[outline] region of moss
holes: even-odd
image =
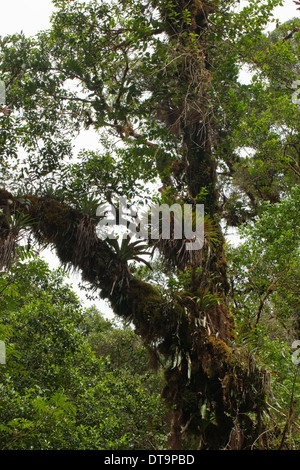
[[[182,404],[182,395],[184,390],[185,384],[183,377],[179,369],[167,368],[165,371],[164,375],[166,383],[165,387],[163,389],[162,394],[162,398],[166,400],[169,406],[174,406],[178,409]]]
[[[212,349],[212,357],[219,361],[220,360],[227,362],[229,357],[230,357],[231,351],[230,347],[222,340],[213,336],[209,336],[208,343],[211,345]]]
[[[153,340],[159,338],[163,333],[165,325],[163,321],[163,300],[158,290],[153,287],[149,284],[143,281],[136,279],[132,279],[128,290],[127,301],[127,307],[131,313],[137,330],[145,339],[150,340],[150,338]]]
[[[44,232],[51,238],[53,237],[59,237],[63,234],[70,230],[71,226],[76,222],[78,223],[78,216],[76,212],[56,200],[52,200],[47,198],[41,201],[39,210],[40,214],[40,224],[43,225]]]
[[[130,282],[130,288],[128,292],[128,302],[135,316],[149,317],[150,316],[157,313],[157,308],[160,312],[160,307],[162,303],[162,298],[158,290],[153,287],[145,282],[137,279],[132,279]]]
[[[163,394],[176,414],[176,437],[180,435],[180,426],[185,426],[192,416],[191,433],[198,433],[198,424],[202,430],[207,425],[206,436],[210,432],[227,441],[233,421],[225,416],[234,416],[238,409],[241,413],[258,412],[264,406],[266,390],[263,372],[260,372],[246,351],[240,355],[229,347],[226,341],[230,338],[233,324],[231,314],[224,301],[224,305],[214,305],[206,311],[207,321],[214,333],[218,332],[219,336],[214,336],[207,327],[199,326],[195,320],[199,315],[199,309],[188,292],[182,292],[175,296],[172,303],[166,303],[157,289],[144,281],[124,276],[129,272],[127,263],[122,263],[105,242],[94,238],[94,226],[78,212],[59,201],[46,197],[38,199],[34,196],[28,196],[18,203],[36,222],[32,228],[37,237],[56,246],[58,255],[63,262],[74,264],[82,270],[83,277],[96,287],[102,289],[102,298],[109,298],[116,314],[133,322],[137,332],[146,343],[153,345],[168,360],[173,357],[177,348],[182,351],[182,360],[178,367],[167,369],[165,375],[166,384]],[[205,273],[201,269],[201,282],[207,282],[207,286],[213,290],[214,283],[221,279],[221,286],[226,274],[226,263],[222,243],[210,260],[211,264]],[[202,420],[200,408],[205,401],[210,404],[214,403],[217,425],[212,426]],[[18,201],[3,189],[0,193],[0,206],[7,207],[7,200]],[[208,279],[203,278],[208,272]],[[1,222],[5,224],[5,216]]]

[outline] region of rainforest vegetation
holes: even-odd
[[[0,340],[6,356],[0,358],[0,450],[300,450],[300,270],[299,265],[300,205],[300,18],[272,22],[274,8],[283,4],[280,0],[221,1],[179,0],[53,0],[54,11],[49,29],[28,38],[22,32],[0,38],[0,79],[5,88],[5,99],[0,106]],[[194,217],[199,204],[204,205],[204,235],[202,249],[186,250],[189,237],[176,238],[174,216],[170,213],[170,237],[154,237],[149,227],[144,240],[122,235],[116,228],[116,238],[99,236],[99,207],[108,204],[119,213],[121,197],[142,211],[152,204],[190,206]],[[79,272],[87,295],[95,305],[88,308],[73,290],[71,277]],[[61,265],[52,271],[41,255],[51,248]],[[106,300],[114,316],[108,318],[98,306],[99,300]],[[85,144],[78,149],[78,136],[84,136]]]

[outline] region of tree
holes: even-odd
[[[14,252],[18,233],[25,225],[38,241],[54,245],[61,262],[80,270],[84,279],[109,300],[116,315],[134,324],[135,330],[165,369],[165,385],[163,393],[173,413],[171,447],[177,449],[185,445],[205,449],[243,449],[262,441],[258,438],[263,432],[262,411],[266,407],[267,373],[259,368],[247,348],[234,346],[234,319],[228,305],[229,285],[222,220],[234,225],[260,216],[262,201],[277,202],[297,179],[299,109],[290,100],[290,90],[298,71],[299,32],[286,39],[286,28],[269,36],[262,31],[279,1],[251,1],[239,12],[232,1],[151,1],[87,2],[56,0],[52,29],[29,39],[19,36],[6,37],[2,42],[2,75],[7,84],[7,99],[12,112],[3,116],[2,149],[4,174],[12,183],[0,192],[2,265],[6,264]],[[148,246],[155,249],[167,264],[166,275],[184,277],[184,283],[166,294],[154,283],[143,280],[129,265],[139,254],[139,246],[125,244],[119,249],[108,241],[97,238],[95,209],[101,201],[117,206],[120,195],[141,202],[150,195],[144,187],[154,181],[163,186],[154,196],[160,202],[187,204],[203,203],[205,207],[205,245],[198,253],[183,252],[187,239],[147,240]],[[82,151],[76,164],[66,164],[66,157],[71,154],[70,138],[83,127],[97,131],[102,147],[99,152]],[[242,86],[239,81],[239,71],[242,64],[255,65],[259,72],[250,86]],[[16,171],[9,163],[18,160],[18,144],[28,152]],[[279,117],[275,105],[279,98],[284,111]],[[246,148],[255,154],[244,159],[240,151]],[[78,86],[78,94],[65,86],[71,81]],[[279,75],[272,57],[276,54],[281,68]]]
[[[110,360],[107,348],[97,358],[89,345],[89,341],[100,346],[99,335],[122,336],[122,330],[105,321],[95,309],[88,311],[84,310],[70,287],[66,283],[62,270],[51,271],[45,262],[32,258],[25,263],[20,261],[12,267],[10,273],[2,274],[0,279],[1,291],[0,303],[1,309],[0,337],[5,339],[7,351],[6,364],[1,366],[0,445],[1,450],[75,450],[156,449],[165,447],[168,430],[164,424],[165,408],[159,396],[159,382],[153,375],[145,373],[145,352],[134,346],[130,332],[123,332],[123,337],[127,336],[127,341],[118,347],[126,353],[131,343],[131,357],[122,354],[124,362],[115,364],[113,353]],[[139,370],[133,371],[131,363],[140,365]],[[118,346],[111,341],[111,351]]]
[[[297,360],[293,362],[294,342],[298,347],[299,329],[299,229],[300,225],[299,214],[299,187],[295,187],[288,197],[275,204],[265,203],[261,218],[252,226],[242,226],[240,230],[242,242],[239,246],[230,250],[229,257],[232,285],[232,308],[235,312],[235,318],[238,325],[236,339],[238,343],[248,343],[251,350],[259,355],[259,362],[269,369],[273,395],[268,398],[270,406],[267,419],[269,423],[267,437],[275,448],[288,448],[297,449],[299,430],[299,366]],[[285,435],[289,430],[289,440]]]

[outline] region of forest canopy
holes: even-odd
[[[0,339],[6,344],[7,362],[0,366],[1,385],[5,399],[1,405],[0,448],[13,449],[191,449],[200,450],[299,449],[299,383],[300,309],[299,273],[300,83],[300,19],[296,17],[267,30],[274,8],[284,3],[278,0],[252,0],[247,2],[184,0],[103,1],[53,0],[54,10],[50,28],[30,38],[21,33],[0,38],[0,78],[6,97],[0,106],[0,301],[3,306],[0,322]],[[100,207],[108,204],[119,218],[121,199],[142,210],[153,204],[191,208],[193,228],[199,204],[204,207],[202,248],[189,251],[190,236],[176,237],[176,217],[169,212],[170,237],[163,237],[161,220],[158,237],[154,239],[151,226],[142,240],[120,234],[116,226],[116,237],[99,237]],[[85,313],[70,289],[61,287],[62,279],[43,263],[38,255],[46,248],[54,249],[63,269],[79,272],[96,307]],[[116,318],[127,326],[114,330],[96,310],[99,299],[107,300]],[[86,135],[86,147],[77,150],[76,138]],[[120,366],[115,353],[120,346],[125,363]],[[247,82],[242,79],[244,69],[248,74]],[[112,343],[105,343],[106,330]],[[96,139],[96,150],[88,144]]]

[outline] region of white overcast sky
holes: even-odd
[[[22,30],[26,36],[33,35],[41,30],[46,29],[51,25],[49,20],[54,8],[51,0],[1,0],[0,7],[0,36],[4,36],[8,34],[18,33]],[[285,21],[294,16],[300,17],[300,11],[296,11],[296,6],[292,0],[286,0],[284,3],[284,7],[280,7],[275,10],[275,14],[281,21]]]

